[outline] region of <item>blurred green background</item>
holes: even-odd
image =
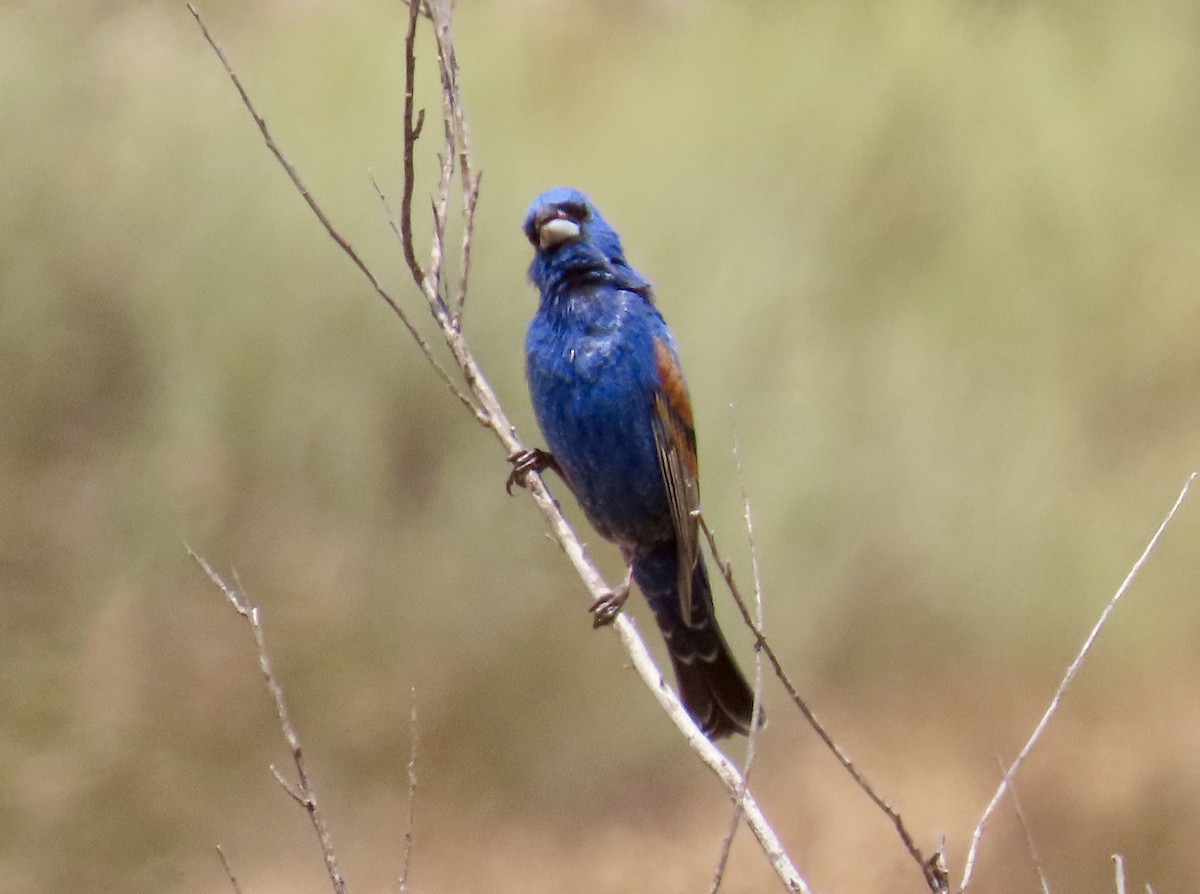
[[[0,4],[0,823],[0,877],[7,892],[227,892],[213,845],[224,844],[248,892],[327,890],[312,833],[266,769],[287,759],[244,626],[184,552],[186,541],[263,603],[268,636],[353,891],[393,891],[402,853],[411,690],[420,713],[415,891],[705,891],[728,820],[728,804],[637,683],[612,635],[590,630],[584,594],[528,499],[505,497],[503,452],[444,391],[393,318],[319,229],[275,164],[181,2],[47,0]],[[769,632],[801,690],[928,850],[944,833],[956,878],[974,822],[1073,654],[1200,457],[1200,9],[1190,2],[600,2],[460,2],[455,27],[477,163],[484,173],[466,332],[524,439],[538,443],[522,379],[522,331],[534,307],[520,222],[529,199],[554,184],[583,187],[623,233],[632,262],[652,278],[681,346],[699,421],[706,512],[748,585],[741,486],[754,502]],[[1049,881],[1059,890],[1113,890],[1110,853],[1125,853],[1130,884],[1175,892],[1200,888],[1200,599],[1200,506],[1186,506],[1114,618],[1017,785]],[[421,316],[366,170],[398,199],[404,9],[398,2],[212,2],[201,8],[306,183],[368,260]],[[822,891],[922,891],[895,837],[771,685],[757,771],[764,808],[808,878]],[[974,891],[1035,890],[1036,873],[1008,803],[985,837]],[[739,837],[725,890],[772,890],[761,856]],[[434,59],[423,36],[420,101],[436,111]],[[424,143],[419,209],[433,182],[435,143]],[[750,662],[749,638],[722,605],[737,653]],[[620,575],[614,550],[590,537],[606,572]],[[733,405],[744,473],[735,469]]]

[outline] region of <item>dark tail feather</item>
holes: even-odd
[[[633,575],[652,609],[667,644],[683,704],[701,729],[710,739],[718,739],[735,733],[748,734],[753,712],[753,693],[733,658],[715,619],[707,572],[702,557],[693,575],[691,625],[684,625],[677,590],[677,552],[672,542],[636,559],[633,564]]]

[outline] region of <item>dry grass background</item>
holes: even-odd
[[[266,611],[268,634],[354,891],[389,890],[400,862],[409,689],[416,686],[422,726],[416,891],[704,890],[728,819],[723,797],[641,692],[610,636],[589,630],[583,595],[528,502],[503,496],[504,457],[441,390],[398,328],[311,221],[269,158],[181,3],[61,0],[0,6],[0,634],[0,877],[11,892],[228,890],[211,846],[223,842],[250,892],[325,890],[307,827],[265,769],[285,757],[244,629],[184,553],[184,539],[220,567],[234,566]],[[999,772],[1033,725],[1067,661],[1199,457],[1200,14],[1187,2],[1101,3],[559,3],[461,2],[456,27],[478,164],[485,172],[467,327],[483,363],[529,440],[536,440],[521,376],[521,335],[533,306],[519,219],[534,193],[563,182],[589,189],[652,280],[681,344],[699,419],[707,515],[745,570],[728,405],[735,404],[765,577],[768,629],[806,695],[928,848],[944,833],[956,866]],[[1112,891],[1111,852],[1126,853],[1130,880],[1166,892],[1200,888],[1199,560],[1200,511],[1185,505],[1017,784],[1054,889]],[[398,193],[402,12],[399,3],[213,2],[202,9],[311,187],[364,253],[399,284],[402,265],[366,178],[367,166]],[[771,689],[758,774],[764,809],[820,891],[921,891],[891,833]],[[974,891],[1037,890],[1012,811],[1003,808],[985,844]],[[725,890],[762,890],[772,884],[755,852],[740,841]]]

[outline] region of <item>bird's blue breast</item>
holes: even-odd
[[[588,517],[601,533],[627,546],[657,542],[672,537],[670,513],[651,426],[653,395],[659,383],[654,348],[655,338],[670,343],[670,336],[659,314],[642,295],[604,285],[574,290],[562,302],[543,302],[528,329],[526,344],[528,377],[535,413],[545,438]]]

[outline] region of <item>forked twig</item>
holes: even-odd
[[[1014,810],[1028,850],[1038,876],[1042,894],[1051,894],[1051,890],[1039,855],[1036,846],[1031,827],[1026,818],[1014,781],[1008,778],[1008,786],[1012,799]],[[997,757],[998,767],[1002,775],[1006,775],[1007,770],[1002,760]]]
[[[497,439],[510,457],[525,449],[490,385],[483,374],[460,327],[470,255],[470,242],[479,189],[479,174],[471,169],[467,127],[459,90],[446,2],[429,1],[419,11],[431,19],[437,39],[446,141],[437,196],[433,200],[433,242],[427,267],[409,263],[410,271],[466,385],[463,392],[436,361],[428,345],[406,315],[328,219],[276,145],[266,125],[195,9],[189,7],[275,158],[339,248],[346,253],[398,317],[452,392]],[[642,680],[694,750],[742,807],[747,823],[786,890],[803,893],[810,891],[743,782],[737,768],[702,734],[670,688],[628,616],[620,615],[612,626]],[[530,475],[526,484],[551,531],[587,589],[591,602],[611,593],[539,475]],[[424,119],[412,104],[415,70],[414,40],[406,39],[405,132],[405,182],[399,222],[402,243],[412,244],[411,208],[414,177],[411,153]],[[447,213],[453,168],[458,169],[463,209],[463,249],[457,289],[446,289],[444,263]],[[409,0],[409,33],[416,24],[415,0]],[[444,296],[454,295],[449,313]]]
[[[255,642],[260,669],[275,707],[281,730],[289,748],[297,775],[295,783],[289,783],[273,764],[270,769],[284,789],[306,812],[319,840],[327,872],[336,894],[344,894],[345,886],[337,861],[330,833],[321,813],[316,794],[310,783],[300,740],[286,707],[282,689],[275,676],[265,641],[265,636],[261,621],[261,608],[246,597],[244,592],[226,583],[203,557],[194,552],[189,545],[187,552],[198,564],[212,583],[220,589],[236,612],[247,621]]]
[[[523,448],[461,332],[481,174],[472,169],[465,115],[461,100],[446,3],[410,0],[405,46],[404,183],[398,228],[407,267],[422,294],[465,383],[465,391],[443,367],[420,331],[325,214],[280,149],[231,66],[192,4],[187,6],[254,121],[267,146],[322,227],[399,319],[440,379],[481,424],[489,428],[510,456]],[[809,890],[746,788],[744,776],[700,732],[667,685],[628,616],[621,615],[613,626],[639,674],[698,755],[716,773],[738,804],[767,857],[788,890],[802,892]],[[437,40],[445,143],[437,198],[432,202],[434,222],[429,264],[423,267],[417,258],[413,240],[412,209],[415,179],[415,144],[423,129],[424,111],[414,109],[415,29],[419,14],[431,19]],[[949,887],[941,852],[926,861],[896,811],[873,790],[799,696],[737,590],[728,565],[720,559],[712,532],[700,517],[710,548],[748,626],[794,703],[866,795],[891,820],[910,855],[917,861],[932,892],[946,892]],[[265,650],[259,609],[222,581],[201,557],[191,554],[252,628],[260,659],[299,778],[294,787],[276,772],[285,789],[305,808],[317,832],[334,890],[345,889],[304,766],[299,740],[289,720]],[[1019,767],[1040,736],[1107,619],[1171,521],[1195,477],[1193,473],[1154,536],[1106,608],[1065,675],[1042,718],[1010,767],[975,828],[959,892],[969,884],[983,830]],[[610,592],[538,475],[527,481],[534,500],[593,599]],[[462,196],[462,241],[457,288],[448,289],[445,282],[446,235],[452,174],[457,168]]]
[[[458,291],[452,307],[451,324],[456,331],[461,331],[463,315],[471,266],[471,259],[474,230],[475,213],[481,184],[482,171],[470,176],[464,206],[464,222],[460,262],[460,278]]]
[[[728,831],[723,841],[709,894],[717,894],[722,882],[736,833],[743,815],[741,799],[745,792],[756,752],[758,734],[762,726],[763,655],[761,649],[755,649],[755,673],[750,731],[747,737],[746,751],[741,770],[742,781],[735,804]],[[755,630],[764,631],[764,606],[753,517],[742,466],[739,440],[735,421],[733,429],[733,455],[737,474],[741,487],[743,503],[743,515],[749,548],[755,600]]]
[[[345,237],[336,228],[304,184],[295,168],[288,160],[274,139],[262,115],[258,113],[249,96],[220,46],[213,39],[196,7],[189,2],[188,8],[195,19],[204,37],[216,55],[254,121],[269,150],[283,169],[311,211],[330,237],[363,275],[376,293],[389,307],[399,319],[434,370],[455,397],[461,401],[483,425],[488,423],[483,413],[459,387],[438,360],[429,344],[400,305],[382,285]],[[419,135],[419,126],[414,132]]]
[[[960,894],[966,890],[970,882],[981,839],[988,820],[1008,788],[1008,782],[1012,779],[1056,712],[1063,695],[1074,679],[1115,607],[1127,591],[1182,504],[1197,474],[1193,472],[1186,480],[1175,501],[1114,595],[1108,602],[1063,676],[1045,711],[1023,747],[1005,773],[999,786],[984,810],[974,830],[964,867],[964,873],[959,888]]]
[[[938,852],[928,859],[922,853],[904,824],[900,815],[890,804],[878,794],[835,740],[795,688],[762,630],[755,624],[734,577],[731,564],[722,558],[715,536],[701,513],[697,515],[714,560],[738,608],[744,622],[754,635],[756,648],[766,655],[775,673],[794,704],[822,741],[869,799],[893,824],[905,848],[920,868],[930,891],[939,894],[948,891],[948,880]]]
[[[618,615],[613,625],[629,655],[635,669],[651,689],[659,703],[701,761],[713,771],[742,809],[746,822],[768,861],[787,890],[799,894],[808,894],[811,890],[807,883],[795,868],[773,829],[766,820],[753,796],[744,785],[739,770],[698,728],[674,692],[663,680],[662,673],[654,661],[628,615],[624,613]]]

